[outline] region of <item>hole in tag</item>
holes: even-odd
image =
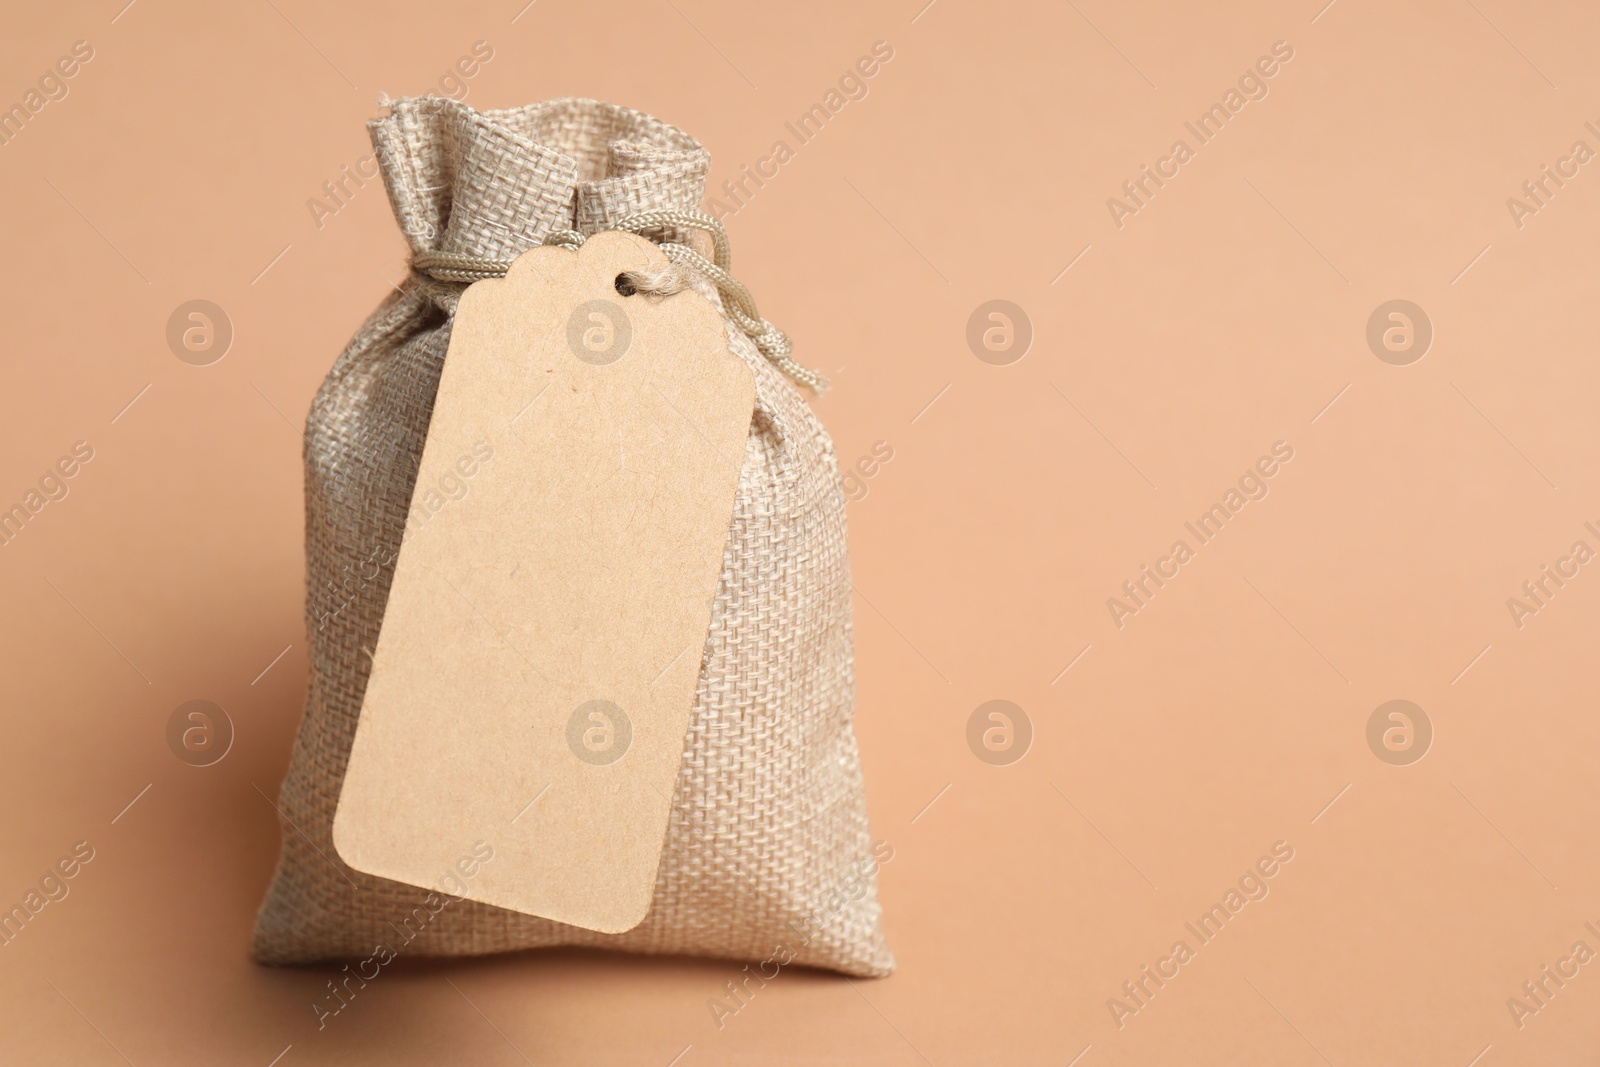
[[[614,280],[614,287],[619,294],[625,297],[635,295],[639,290],[627,273],[619,273]]]

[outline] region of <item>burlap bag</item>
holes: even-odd
[[[894,965],[881,934],[874,871],[893,851],[870,841],[853,722],[853,662],[844,498],[831,441],[798,392],[738,329],[728,328],[729,345],[755,371],[756,397],[724,559],[651,909],[640,927],[609,936],[392,882],[346,868],[331,843],[331,827],[408,509],[461,286],[414,273],[357,332],[314,398],[305,432],[310,681],[304,715],[280,799],[283,848],[275,877],[259,915],[252,948],[258,960],[273,963],[369,957],[382,945],[398,955],[468,955],[566,944],[814,965],[858,975],[887,975]],[[641,210],[699,208],[709,154],[683,131],[626,108],[576,98],[486,113],[439,98],[403,99],[370,127],[392,206],[414,254],[444,251],[508,260],[559,230],[595,232]]]

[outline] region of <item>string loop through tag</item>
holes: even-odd
[[[794,381],[820,393],[829,386],[826,377],[797,363],[790,356],[793,346],[787,335],[762,317],[749,290],[731,274],[731,247],[724,228],[718,220],[695,212],[675,210],[641,212],[618,221],[610,228],[641,235],[681,228],[697,229],[711,236],[714,260],[709,260],[687,244],[667,241],[657,243],[671,263],[666,270],[627,272],[619,276],[619,292],[666,296],[690,287],[696,275],[714,284],[721,294],[727,314],[769,362]],[[457,253],[425,252],[413,257],[413,268],[441,281],[468,283],[506,275],[512,262]],[[577,230],[564,230],[551,233],[544,244],[577,249],[589,236]],[[620,288],[624,281],[632,291]]]

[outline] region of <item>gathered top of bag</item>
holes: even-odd
[[[661,243],[672,264],[671,271],[628,275],[630,290],[669,295],[702,280],[721,294],[723,310],[769,361],[794,382],[821,392],[827,379],[791,360],[789,337],[761,317],[748,290],[729,273],[728,242],[719,222],[697,213],[709,168],[709,153],[684,131],[632,109],[587,99],[564,98],[507,110],[478,111],[457,101],[435,96],[393,101],[391,114],[369,125],[395,215],[412,248],[414,267],[438,279],[461,283],[504,274],[515,256],[542,243],[581,244],[586,235],[611,228],[646,234]],[[696,229],[711,233],[715,262],[693,250],[689,234]]]
[[[463,103],[437,96],[393,100],[390,114],[370,123],[371,134],[396,217],[414,253],[436,252],[509,261],[560,231],[596,232],[649,210],[698,210],[709,169],[709,153],[684,131],[633,109],[588,99],[559,99],[511,109],[479,111]]]

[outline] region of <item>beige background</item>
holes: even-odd
[[[1600,190],[1592,162],[1518,229],[1505,202],[1600,124],[1599,14],[1590,5],[1490,0],[1199,5],[735,4],[712,0],[352,5],[118,1],[9,11],[0,45],[0,104],[18,101],[77,39],[95,56],[0,154],[0,314],[7,328],[0,413],[0,504],[16,503],[77,440],[95,456],[0,555],[6,733],[0,752],[0,903],[18,903],[55,861],[86,839],[96,856],[0,954],[0,1057],[25,1063],[670,1063],[1483,1064],[1587,1063],[1600,1039],[1600,963],[1589,963],[1519,1029],[1505,1002],[1600,924],[1594,655],[1600,581],[1586,566],[1519,629],[1505,602],[1600,522],[1592,291]],[[319,1033],[310,1007],[334,969],[264,970],[247,961],[246,937],[277,852],[275,797],[304,695],[299,428],[311,395],[348,336],[407,266],[382,190],[371,182],[318,229],[306,202],[370,152],[364,128],[379,95],[425,92],[481,39],[495,55],[464,87],[478,107],[577,93],[627,103],[684,126],[713,149],[717,185],[757,159],[879,39],[895,58],[729,222],[740,276],[836,388],[816,403],[847,464],[886,441],[894,452],[851,506],[859,649],[858,723],[876,835],[895,847],[880,884],[900,973],[878,983],[786,972],[718,1030],[707,1007],[737,965],[556,951],[448,965],[401,960]],[[1280,439],[1295,458],[1121,630],[1105,604]],[[1106,1006],[1278,840],[1295,859],[1121,1029]],[[1295,57],[1120,230],[1105,205],[1280,39]],[[237,729],[229,755],[209,768],[185,766],[166,747],[167,717],[192,698],[222,704]],[[167,349],[168,314],[194,297],[221,304],[237,334],[220,363],[191,367]],[[1416,701],[1436,729],[1425,759],[1393,767],[1367,748],[1367,717],[1387,699]],[[1425,308],[1436,336],[1420,362],[1389,366],[1366,347],[1367,316],[1397,297]],[[965,741],[972,709],[999,697],[1025,708],[1036,736],[1020,763],[986,765]],[[967,349],[968,316],[995,297],[1024,307],[1036,336],[1020,362],[993,367]]]

